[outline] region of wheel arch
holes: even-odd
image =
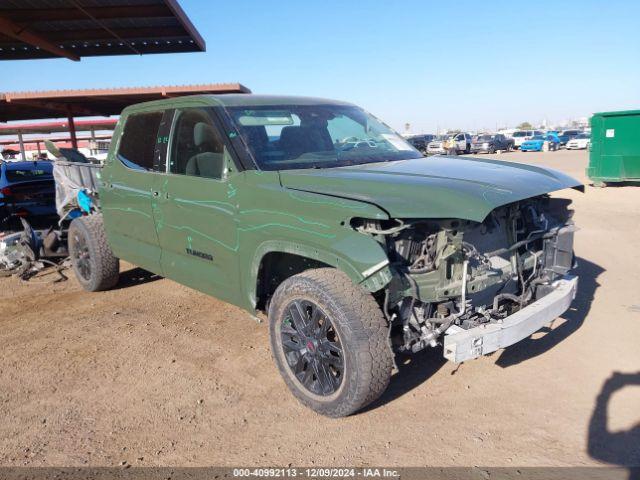
[[[368,259],[366,263],[351,261],[348,256],[340,252],[327,250],[314,246],[301,243],[273,240],[262,243],[255,252],[248,271],[246,284],[248,288],[247,296],[248,303],[252,309],[260,310],[265,308],[267,300],[273,293],[279,284],[288,278],[309,269],[328,267],[335,268],[345,273],[354,284],[359,284],[388,266],[388,258],[381,246],[371,238],[378,248],[367,247]],[[375,285],[380,287],[384,286],[379,280]],[[368,285],[364,286],[369,289]]]

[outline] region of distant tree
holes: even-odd
[[[531,129],[534,127],[528,122],[522,122],[521,124],[517,125],[517,127],[516,128],[520,130],[526,130]]]

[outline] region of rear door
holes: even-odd
[[[241,174],[228,170],[233,163],[214,114],[209,107],[190,107],[177,109],[171,127],[166,169],[158,186],[158,200],[156,212],[158,237],[162,251],[161,260],[163,274],[183,284],[233,303],[239,298],[238,232],[236,223],[237,207],[235,198],[236,188],[232,180]]]
[[[110,244],[116,256],[156,273],[161,273],[160,264],[160,250],[151,203],[155,201],[156,184],[158,180],[157,162],[161,155],[158,134],[164,115],[164,111],[148,111],[129,114],[125,119],[115,152],[110,154],[104,169],[100,193],[101,207]]]

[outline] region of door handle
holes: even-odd
[[[159,192],[157,191],[152,191],[152,195],[155,197],[158,197],[159,196]]]

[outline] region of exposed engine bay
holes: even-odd
[[[384,222],[364,220],[353,226],[359,230],[376,236],[386,247],[394,274],[381,305],[391,323],[393,346],[400,351],[418,352],[428,346],[436,346],[440,337],[452,326],[466,330],[488,323],[499,323],[509,316],[549,293],[555,280],[567,274],[574,265],[573,244],[574,226],[568,200],[553,198],[544,195],[500,207],[492,211],[482,223],[463,220],[396,220]]]

